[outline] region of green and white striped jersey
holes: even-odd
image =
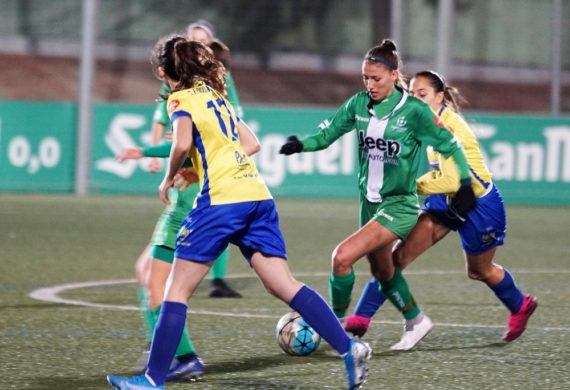
[[[435,150],[448,157],[456,152],[460,146],[451,131],[447,129],[427,104],[416,98],[409,96],[406,92],[395,88],[392,94],[380,102],[373,102],[365,91],[359,92],[346,101],[333,116],[321,123],[317,133],[303,139],[303,151],[318,151],[326,148],[343,135],[354,130],[358,138],[359,180],[359,190],[370,202],[379,203],[383,198],[394,195],[416,195],[416,178],[420,162],[421,144],[432,145]],[[466,164],[458,159],[461,177],[468,177]]]

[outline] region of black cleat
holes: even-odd
[[[208,295],[213,298],[241,298],[242,295],[230,287],[223,279],[219,278],[214,278],[211,282]]]

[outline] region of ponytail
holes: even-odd
[[[401,69],[401,59],[395,42],[391,39],[384,39],[380,45],[375,46],[368,50],[364,58],[364,62],[383,65],[392,71]],[[400,73],[395,82],[395,86],[403,90],[407,89],[407,84]]]
[[[158,41],[153,50],[151,57],[151,62],[155,75],[159,76],[159,68],[162,68],[165,74],[169,79],[177,82],[172,92],[191,87],[196,82],[201,80],[220,93],[226,95],[226,89],[225,74],[226,70],[223,64],[215,58],[213,51],[208,47],[201,43],[196,41],[189,41],[183,37],[178,35],[166,37]]]

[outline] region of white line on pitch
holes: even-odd
[[[100,304],[78,300],[61,298],[59,294],[65,291],[74,289],[134,283],[135,279],[120,279],[118,280],[109,280],[72,283],[37,289],[31,292],[29,296],[34,299],[54,303],[105,309],[118,310],[139,311],[137,306],[123,305]],[[217,312],[213,311],[188,309],[188,313],[192,314],[242,318],[278,319],[279,315],[270,315],[242,313]],[[435,323],[434,325],[446,327],[471,328],[504,328],[504,325],[463,324],[457,323]],[[544,327],[540,328],[530,327],[529,328],[539,329],[547,331],[570,331],[570,328],[560,327]],[[395,325],[401,325],[402,321],[373,321],[373,323]],[[242,277],[253,277],[253,274],[236,274],[233,278]],[[304,276],[312,276],[317,274],[307,274]],[[302,274],[294,274],[297,276],[302,276]],[[560,271],[550,271],[554,273]]]

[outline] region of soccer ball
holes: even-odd
[[[317,349],[321,342],[321,338],[311,326],[309,326],[297,312],[289,312],[282,317],[278,322],[276,328],[276,336],[277,342],[281,349],[288,354],[296,356],[302,356],[309,355]]]

